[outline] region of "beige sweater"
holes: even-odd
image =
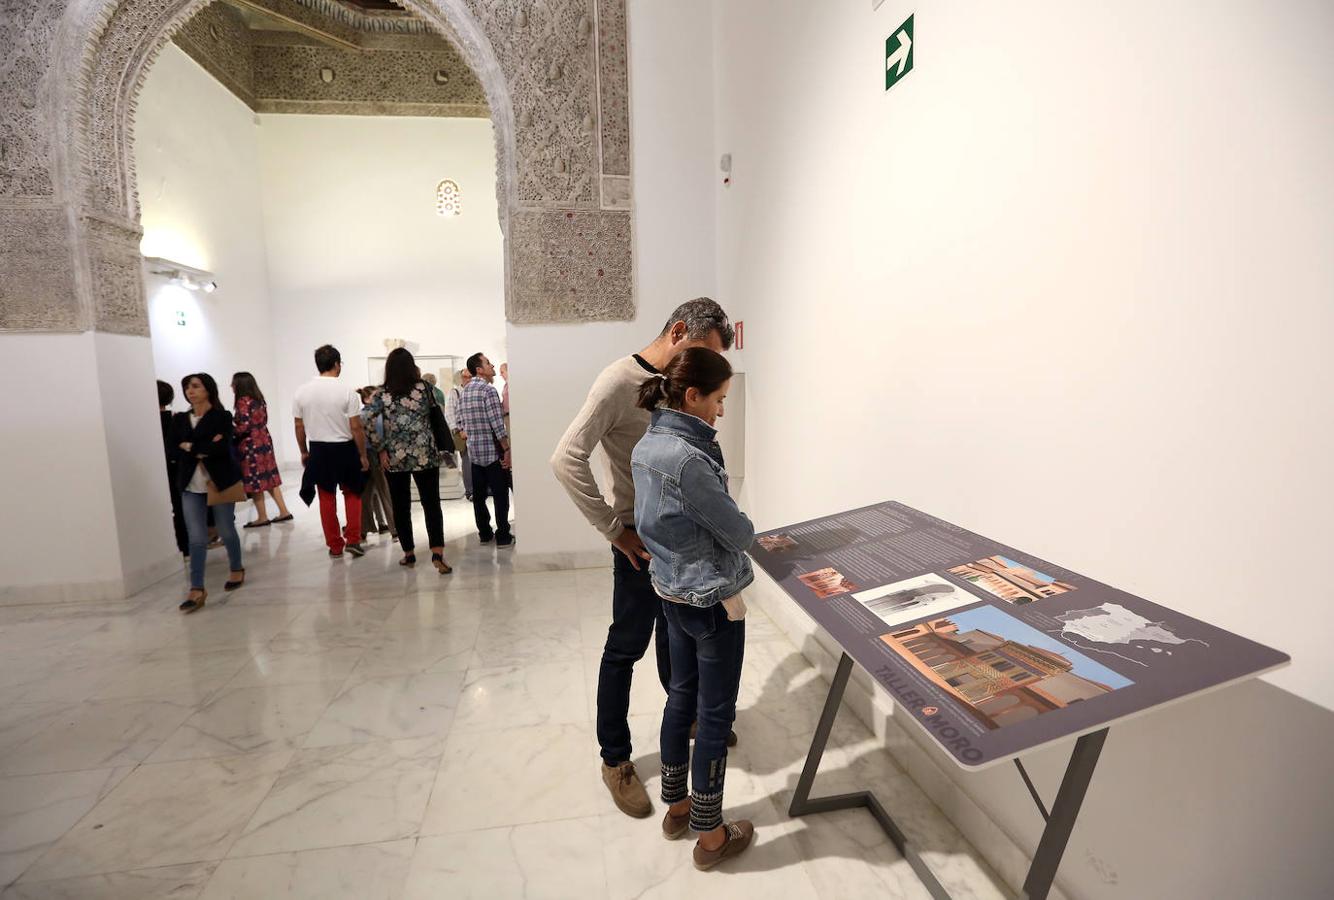
[[[651,413],[636,406],[638,389],[653,373],[631,355],[612,363],[596,378],[585,403],[559,443],[551,460],[553,472],[587,520],[612,542],[628,527],[633,527],[634,491],[631,468],[631,453],[648,428]],[[592,451],[600,442],[608,458],[611,471],[611,490],[610,505],[599,489],[589,462]]]

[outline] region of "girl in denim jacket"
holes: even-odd
[[[699,835],[693,853],[696,868],[707,869],[744,851],[754,838],[750,821],[723,822],[722,807],[728,736],[734,721],[743,661],[745,608],[740,593],[754,578],[747,551],[754,538],[754,526],[729,495],[726,474],[714,424],[721,415],[733,370],[720,354],[705,348],[690,348],[675,357],[662,374],[646,381],[640,391],[639,406],[652,410],[651,425],[632,453],[636,528],[650,554],[651,581],[663,601],[671,656],[671,683],[661,726],[662,800],[670,805],[663,821],[663,835],[672,840],[690,830]],[[698,722],[693,760],[689,750],[692,724]]]

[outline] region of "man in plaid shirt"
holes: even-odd
[[[497,547],[511,547],[514,541],[509,524],[508,471],[511,465],[509,437],[506,430],[500,394],[492,385],[496,370],[485,354],[477,353],[468,358],[466,365],[473,378],[464,389],[457,406],[458,426],[465,436],[472,467],[473,494],[472,498],[478,532],[482,543],[489,543],[494,536]],[[486,501],[489,492],[493,495],[497,522],[494,531]]]

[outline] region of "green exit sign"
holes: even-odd
[[[885,57],[885,89],[888,90],[912,70],[914,61],[913,34],[914,16],[910,15],[886,40]]]

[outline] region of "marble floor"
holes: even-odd
[[[397,546],[375,537],[365,558],[327,559],[315,512],[298,506],[296,523],[243,533],[249,582],[231,596],[219,590],[227,565],[221,549],[211,553],[209,604],[193,617],[176,613],[184,582],[176,576],[122,603],[0,606],[0,896],[4,900],[206,898],[484,898],[927,897],[909,868],[865,811],[790,819],[784,814],[827,687],[763,613],[752,610],[737,727],[741,741],[728,762],[727,813],[755,821],[758,842],[742,859],[707,874],[692,869],[689,843],[662,840],[657,817],[634,821],[615,811],[601,783],[592,723],[597,666],[609,616],[610,570],[514,573],[511,553],[477,543],[467,503],[446,503],[451,575],[399,568]],[[984,863],[861,724],[846,712],[838,721],[817,787],[822,792],[872,787],[915,840],[954,897],[1006,897]],[[661,690],[647,665],[633,687],[632,716],[638,768],[656,799]]]

